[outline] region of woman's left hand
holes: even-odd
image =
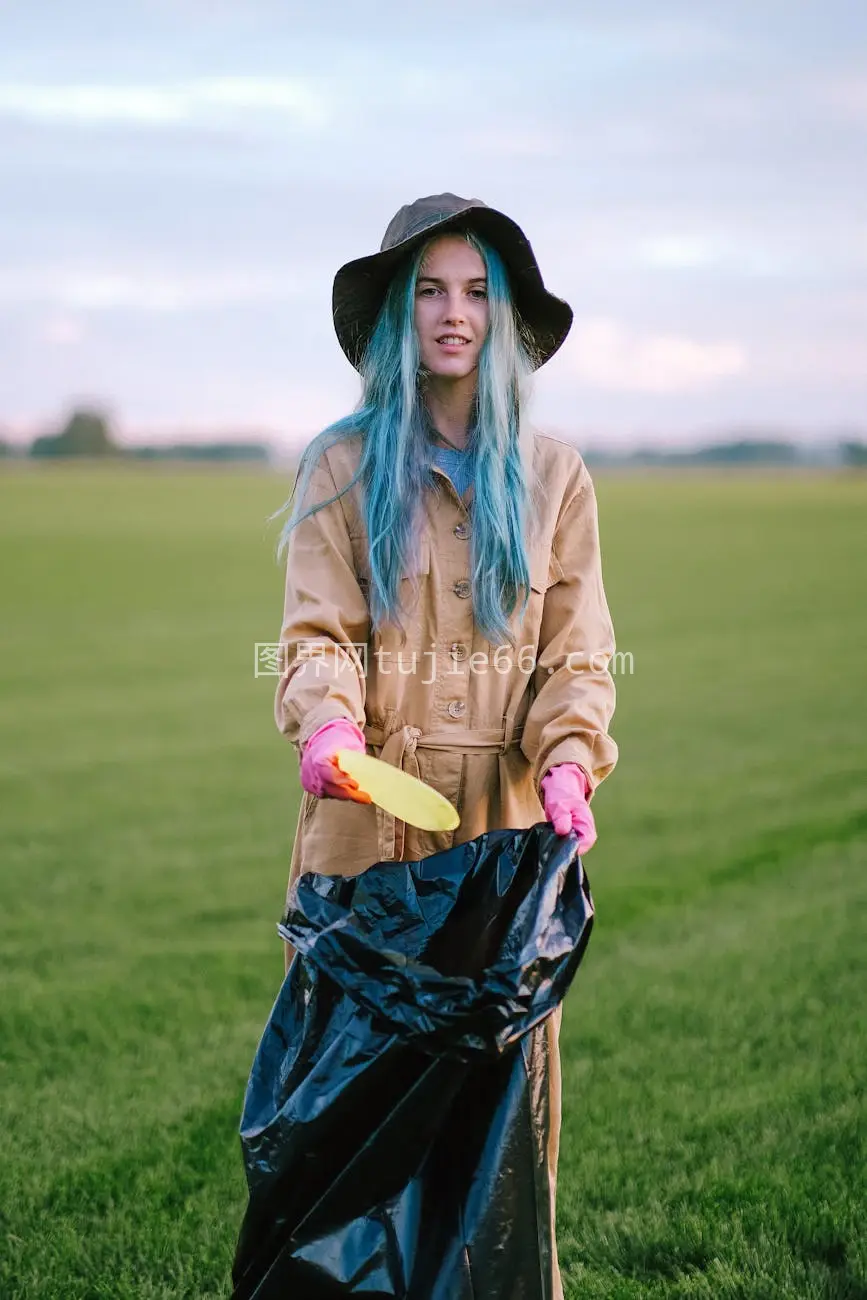
[[[563,836],[574,830],[579,838],[579,846],[582,853],[588,852],[596,842],[597,836],[594,818],[588,803],[589,783],[583,770],[576,763],[564,763],[555,766],[548,771],[541,782],[546,819],[551,822],[556,833]]]

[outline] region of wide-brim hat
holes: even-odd
[[[534,368],[538,368],[553,356],[568,334],[574,316],[568,303],[546,290],[531,244],[516,222],[478,199],[464,199],[450,193],[424,197],[400,208],[387,227],[379,252],[347,262],[335,275],[332,300],[334,326],[343,351],[356,369],[360,368],[375,323],[393,275],[421,244],[441,234],[471,230],[493,245],[502,258],[507,268],[513,299]]]

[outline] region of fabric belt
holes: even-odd
[[[365,740],[380,751],[379,758],[419,779],[421,775],[417,755],[417,749],[473,755],[503,753],[519,748],[523,727],[514,727],[508,722],[500,729],[459,729],[427,733],[418,728],[407,725],[391,730],[386,728],[368,725],[364,727]],[[377,807],[379,825],[381,861],[403,860],[405,841],[405,823]]]

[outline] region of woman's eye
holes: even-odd
[[[479,300],[485,300],[487,297],[487,291],[484,289],[476,289],[471,291],[471,296],[475,297]]]

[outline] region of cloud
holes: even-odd
[[[82,342],[85,336],[85,330],[82,321],[71,316],[57,315],[49,318],[43,325],[41,332],[42,341],[49,344],[61,346],[74,346]]]
[[[867,127],[867,76],[860,77],[838,78],[832,82],[823,84],[820,89],[820,97],[823,102],[831,107],[841,119],[855,126]]]
[[[830,270],[834,261],[848,258],[849,250],[845,236],[838,241],[835,259],[829,256],[822,239],[801,232],[758,230],[754,221],[752,229],[715,235],[683,232],[641,238],[635,243],[632,255],[636,265],[653,271],[714,272],[721,274],[783,279],[797,277],[820,259],[824,259],[825,269]]]
[[[565,151],[565,141],[558,131],[548,128],[535,129],[519,125],[512,126],[500,124],[486,129],[471,132],[462,138],[461,147],[463,152],[472,156],[485,155],[489,158],[536,161],[540,159],[560,157]]]
[[[59,309],[92,311],[130,309],[149,312],[179,312],[196,309],[287,301],[303,293],[303,284],[298,277],[276,270],[265,273],[239,272],[191,274],[152,273],[141,271],[23,269],[0,268],[0,305],[49,304]]]
[[[699,391],[711,387],[719,381],[743,372],[747,363],[745,350],[740,344],[732,342],[702,343],[687,337],[659,334],[637,335],[615,321],[602,318],[577,321],[568,347],[573,370],[588,386],[615,391],[667,394]]]
[[[664,269],[692,269],[713,266],[723,260],[724,252],[713,239],[702,235],[673,234],[646,239],[640,242],[638,249],[638,260],[648,267]]]
[[[158,127],[237,117],[242,114],[263,114],[282,117],[304,128],[320,128],[331,120],[332,104],[322,90],[302,78],[266,78],[234,76],[205,78],[158,85],[71,84],[61,85],[0,82],[0,114],[35,121],[85,125],[116,124]]]

